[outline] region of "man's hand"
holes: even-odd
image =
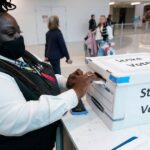
[[[86,94],[87,90],[92,82],[95,80],[97,80],[97,76],[93,73],[86,73],[86,74],[78,76],[76,79],[76,81],[73,87],[73,88],[75,91],[79,99],[81,98]]]
[[[93,81],[98,79],[98,78],[95,74],[95,73],[88,72],[85,74],[83,74],[83,71],[82,71],[79,69],[77,70],[69,76],[67,83],[67,88],[69,89],[73,88],[77,94],[79,99],[84,96],[88,88]]]
[[[67,86],[68,89],[72,88],[76,82],[77,77],[83,75],[83,71],[79,69],[76,70],[76,71],[69,75],[66,86]]]
[[[72,64],[72,60],[71,59],[67,59],[66,62],[68,64]]]

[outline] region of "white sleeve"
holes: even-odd
[[[20,136],[31,131],[41,128],[50,124],[58,120],[62,117],[64,113],[76,106],[78,102],[77,96],[74,90],[70,90],[61,94],[57,96],[54,96],[42,95],[37,102],[32,100],[27,102],[14,79],[10,76],[6,74],[0,72],[0,123],[0,133],[1,135],[10,136]]]
[[[64,76],[57,74],[55,75],[60,89],[62,91],[66,91],[67,89],[66,85],[67,81],[67,80]]]
[[[96,40],[99,40],[103,39],[102,35],[101,34],[99,26],[97,29],[96,27]]]
[[[112,40],[113,38],[113,32],[112,27],[108,26],[107,27],[108,36],[109,40]]]

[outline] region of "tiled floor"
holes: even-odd
[[[125,29],[122,35],[120,32],[116,32],[115,39],[114,38],[115,42],[116,46],[115,45],[116,52],[117,54],[128,53],[133,53],[146,52],[150,52],[150,31],[146,32],[142,29],[138,29],[136,32],[134,29]],[[61,63],[62,73],[65,76],[67,76],[72,72],[78,68],[85,70],[86,70],[85,64],[84,61],[85,56],[84,55],[84,49],[83,42],[77,42],[75,43],[69,43],[67,44],[70,55],[72,60],[73,60],[73,64],[70,65],[65,63],[65,59],[63,59]],[[27,46],[27,49],[42,59],[44,59],[44,45],[37,45],[33,46]]]

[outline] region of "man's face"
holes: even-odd
[[[103,24],[107,21],[106,20],[105,17],[101,16],[100,19],[100,23]]]
[[[5,15],[0,16],[0,43],[13,40],[19,37],[20,35],[20,29],[16,21],[12,16],[8,14],[3,14]]]

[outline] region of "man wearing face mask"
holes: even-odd
[[[11,150],[9,149],[18,150],[51,150],[53,149],[56,136],[56,130],[58,123],[57,121],[69,110],[73,108],[78,104],[78,100],[84,95],[91,82],[97,78],[93,73],[85,74],[80,70],[78,70],[69,76],[68,80],[59,75],[54,74],[51,66],[40,61],[25,49],[24,41],[22,36],[20,36],[20,30],[18,25],[16,21],[12,16],[7,13],[8,10],[17,8],[16,6],[5,0],[1,0],[0,3],[0,119],[0,150]],[[61,91],[66,91],[62,93]]]

